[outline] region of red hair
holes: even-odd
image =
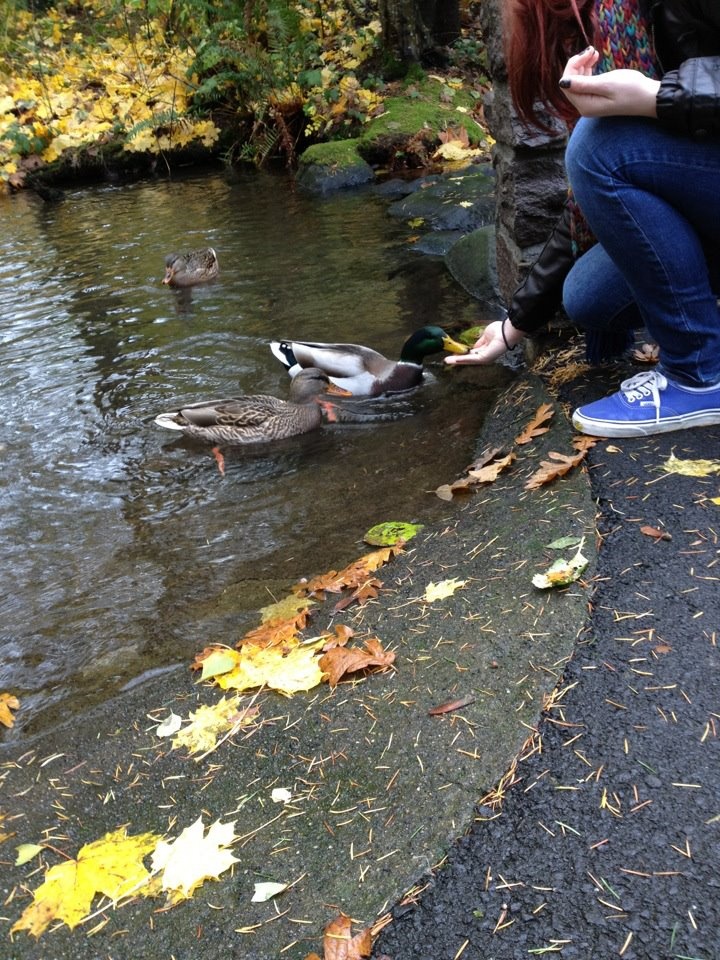
[[[551,113],[565,121],[574,121],[577,117],[577,112],[558,86],[568,58],[593,42],[597,46],[597,26],[593,0],[505,0],[504,20],[505,38],[505,57],[511,96],[520,117],[525,123],[542,128],[547,126],[538,116],[538,106],[542,105]]]

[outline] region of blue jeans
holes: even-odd
[[[720,313],[709,266],[720,246],[720,139],[695,140],[666,132],[655,120],[630,117],[582,118],[574,128],[566,152],[566,169],[578,204],[599,242],[578,260],[568,276],[564,288],[564,308],[573,322],[586,329],[644,325],[660,347],[661,369],[672,381],[696,387],[720,384]]]

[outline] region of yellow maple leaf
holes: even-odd
[[[11,932],[25,929],[38,938],[52,921],[61,920],[72,929],[89,913],[92,901],[97,894],[103,894],[114,902],[131,893],[141,893],[151,877],[142,862],[143,858],[154,849],[160,838],[151,832],[132,837],[127,836],[126,829],[122,827],[81,848],[76,859],[57,864],[49,869],[42,884],[33,892],[33,901],[12,928]]]
[[[312,689],[323,681],[323,673],[319,666],[316,654],[326,638],[322,637],[312,643],[299,644],[297,639],[282,646],[262,648],[250,644],[244,645],[240,652],[240,659],[236,668],[217,677],[217,683],[223,689],[233,689],[241,691],[265,686],[287,696]]]
[[[459,580],[456,578],[451,578],[437,583],[431,582],[426,588],[423,599],[427,602],[433,602],[437,600],[446,598],[452,595],[459,589],[465,586],[468,580]]]
[[[680,459],[675,457],[673,452],[670,456],[662,465],[663,470],[670,473],[675,473],[688,476],[701,477],[707,476],[714,473],[720,473],[720,460],[699,459],[695,460]]]
[[[157,874],[160,888],[167,893],[169,903],[174,904],[191,897],[196,889],[207,879],[217,879],[238,860],[227,848],[236,838],[234,831],[235,821],[224,824],[217,821],[210,826],[206,835],[202,817],[189,826],[174,840],[158,842],[152,858],[152,871]]]
[[[214,749],[220,736],[233,728],[249,724],[259,712],[258,708],[243,711],[238,709],[239,697],[235,696],[230,698],[224,698],[213,705],[203,705],[189,715],[190,723],[178,732],[172,741],[173,748],[186,747],[191,755],[200,752],[206,753]]]
[[[20,704],[19,699],[13,695],[6,693],[0,693],[0,723],[9,728],[13,726],[15,718],[10,711],[19,709]]]

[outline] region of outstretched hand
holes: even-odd
[[[482,334],[467,354],[449,355],[444,358],[446,364],[455,365],[482,364],[489,363],[496,360],[506,352],[507,348],[503,335],[503,322],[505,326],[505,335],[510,348],[521,342],[525,334],[513,327],[509,320],[492,322],[486,326]]]
[[[565,95],[582,116],[590,117],[613,116],[639,116],[656,117],[656,99],[660,82],[647,77],[639,71],[630,69],[619,69],[595,75],[592,72],[599,58],[597,50],[591,46],[569,59],[559,84]]]

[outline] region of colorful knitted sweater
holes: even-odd
[[[659,73],[648,27],[641,13],[638,0],[596,0],[595,9],[599,31],[599,41],[598,48],[600,56],[595,72],[602,73],[621,68],[635,69],[652,78],[659,78]],[[577,257],[594,244],[595,240],[570,192],[568,200],[571,211],[571,234],[574,252]]]

